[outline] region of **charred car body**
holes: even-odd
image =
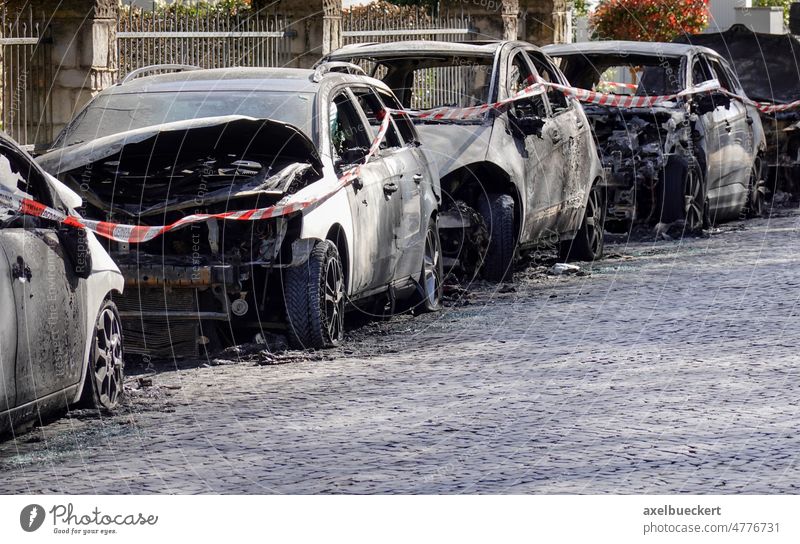
[[[117,406],[123,391],[124,366],[121,324],[113,299],[122,292],[124,282],[119,270],[92,233],[62,225],[47,218],[24,215],[7,200],[0,198],[0,354],[0,435],[20,425],[46,418],[49,414],[76,404],[96,409],[110,410]],[[68,215],[82,204],[79,196],[40,169],[30,156],[4,135],[0,133],[0,197],[29,198]]]
[[[64,130],[50,152],[37,158],[40,164],[85,196],[87,216],[123,224],[166,225],[190,214],[266,208],[293,199],[302,201],[333,193],[313,206],[287,215],[254,221],[216,220],[191,224],[142,244],[111,243],[112,254],[126,278],[126,296],[119,300],[130,351],[156,357],[198,355],[209,343],[219,345],[239,340],[239,330],[251,338],[254,330],[287,329],[291,343],[299,347],[327,347],[341,340],[345,302],[386,305],[388,301],[417,295],[422,309],[437,310],[441,293],[441,264],[436,225],[438,182],[419,148],[413,124],[393,119],[380,150],[363,164],[385,109],[398,107],[386,85],[369,78],[326,70],[254,69],[189,70],[135,78],[101,92]],[[337,192],[341,174],[360,163],[357,179]]]
[[[749,98],[756,101],[780,104],[786,104],[800,100],[800,41],[790,34],[782,35],[755,33],[743,25],[736,24],[723,33],[713,33],[679,37],[676,41],[711,48],[729,61]],[[800,110],[794,109],[789,111],[761,114],[766,138],[767,148],[764,155],[770,187],[774,184],[776,188],[796,195],[800,189]]]
[[[587,120],[579,102],[553,89],[517,101],[501,109],[491,109],[478,118],[415,121],[424,143],[438,165],[444,201],[440,225],[446,255],[466,262],[474,252],[463,240],[480,236],[472,230],[477,219],[489,229],[487,253],[481,253],[483,275],[490,280],[505,280],[517,248],[533,247],[544,242],[560,242],[563,256],[587,260],[599,258],[602,252],[604,208],[602,200],[603,173]],[[394,43],[345,46],[320,62],[344,61],[357,63],[392,88],[405,109],[422,110],[444,107],[461,108],[493,103],[512,97],[538,79],[560,84],[567,82],[558,69],[540,49],[525,42],[457,43],[411,41]]]
[[[591,120],[605,166],[611,170],[608,197],[608,229],[625,232],[635,221],[672,223],[683,219],[686,230],[696,231],[714,222],[738,217],[745,208],[760,214],[764,193],[761,159],[765,144],[759,116],[756,109],[718,90],[718,86],[734,94],[743,95],[742,88],[726,61],[710,49],[676,44],[609,41],[547,46],[543,49],[553,57],[574,87],[637,96],[676,96],[673,100],[646,107],[626,107],[586,104],[585,109]],[[603,79],[628,77],[634,80],[627,83]],[[690,93],[705,89],[709,92]]]

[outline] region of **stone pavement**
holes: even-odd
[[[800,359],[797,348],[800,214],[793,211],[778,217],[728,225],[710,238],[607,246],[610,257],[590,267],[591,275],[550,277],[533,267],[518,272],[514,291],[481,284],[439,314],[372,323],[351,331],[344,347],[310,359],[303,356],[258,364],[250,362],[159,369],[150,387],[138,389],[132,378],[128,407],[119,415],[101,420],[78,413],[0,444],[0,493],[762,493],[800,493]]]

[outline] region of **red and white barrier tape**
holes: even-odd
[[[355,166],[342,174],[335,186],[323,194],[304,199],[289,197],[285,203],[264,208],[209,214],[195,214],[184,217],[172,224],[161,226],[130,225],[92,220],[69,215],[31,199],[18,197],[0,184],[0,206],[16,212],[57,222],[67,226],[87,229],[103,237],[121,242],[134,243],[147,242],[166,233],[193,223],[204,222],[210,219],[247,221],[255,221],[288,215],[318,205],[352,183],[359,175],[360,166]],[[763,113],[783,112],[800,107],[800,100],[787,104],[772,104],[756,102],[721,89],[688,90],[678,94],[659,96],[629,96],[604,93],[539,81],[523,89],[511,97],[493,103],[463,108],[439,108],[421,111],[403,110],[387,110],[388,115],[384,115],[378,132],[365,158],[365,163],[377,153],[389,127],[392,115],[407,115],[426,120],[456,120],[480,118],[489,110],[501,108],[517,100],[542,94],[547,87],[554,88],[583,102],[621,108],[644,108],[671,101],[684,96],[717,90],[757,108]]]
[[[49,220],[71,227],[87,229],[105,238],[125,243],[140,243],[149,241],[166,233],[193,223],[204,222],[210,219],[248,221],[255,221],[288,215],[320,204],[354,181],[359,175],[360,166],[355,166],[342,174],[335,186],[325,193],[308,198],[300,199],[290,197],[285,203],[263,208],[208,214],[192,214],[168,225],[160,226],[152,226],[132,225],[92,220],[69,215],[31,199],[18,197],[0,184],[0,207],[6,208],[13,212]],[[382,121],[377,136],[365,158],[365,162],[377,152],[388,129],[391,117],[387,114]]]

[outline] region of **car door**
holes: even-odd
[[[726,132],[724,156],[726,161],[728,175],[724,179],[722,189],[718,195],[711,195],[717,198],[716,207],[724,209],[729,213],[738,213],[742,206],[747,193],[752,161],[753,137],[752,120],[749,116],[746,105],[739,98],[731,97],[728,107],[717,107],[723,123],[722,128]],[[715,57],[710,56],[708,60],[715,75],[723,89],[735,95],[741,95],[742,93],[720,60]]]
[[[77,383],[80,379],[86,330],[84,284],[77,276],[71,261],[59,239],[57,225],[47,220],[26,216],[18,216],[8,219],[0,230],[0,245],[5,253],[10,271],[11,299],[3,299],[16,311],[17,333],[15,365],[16,385],[15,404],[19,406],[41,398]],[[42,172],[25,154],[6,146],[0,146],[0,176],[7,187],[17,186],[18,194],[28,196],[47,205],[57,205],[53,194]]]
[[[560,137],[555,143],[559,164],[563,169],[558,214],[555,219],[555,230],[560,234],[571,233],[578,230],[583,219],[585,197],[591,186],[590,172],[591,158],[589,154],[591,147],[590,142],[592,138],[591,131],[581,106],[575,97],[566,97],[562,91],[548,86],[546,94],[555,125]],[[567,85],[566,80],[547,56],[538,51],[529,51],[529,57],[540,78],[547,83]]]
[[[701,114],[700,118],[705,139],[707,170],[706,189],[710,196],[718,194],[730,172],[730,168],[727,162],[726,149],[731,139],[731,130],[726,130],[726,115],[724,105],[718,105],[712,110]],[[692,83],[695,87],[716,78],[705,58],[699,54],[693,58],[691,71]],[[710,204],[712,211],[715,207],[713,200]]]
[[[331,156],[340,172],[358,165],[358,176],[347,189],[353,224],[352,257],[353,268],[350,272],[350,291],[352,296],[371,291],[390,282],[394,274],[393,261],[396,253],[394,236],[399,219],[400,197],[396,190],[392,191],[391,178],[398,173],[391,170],[379,153],[364,164],[364,158],[371,144],[372,135],[363,112],[356,102],[354,95],[347,88],[341,88],[333,93],[328,105],[330,128]]]
[[[525,196],[527,203],[527,217],[525,217],[521,242],[529,242],[555,235],[556,221],[562,194],[566,167],[561,149],[564,135],[561,120],[556,118],[548,107],[545,96],[542,94],[515,101],[510,105],[508,115],[509,127],[525,158]],[[533,69],[524,50],[519,49],[511,54],[508,64],[505,86],[506,96],[513,96],[535,81]],[[539,118],[542,126],[537,130],[531,130],[523,120]]]
[[[9,302],[13,300],[11,269],[4,251],[0,244],[0,299],[3,303],[3,310],[0,314],[0,413],[14,407],[16,391],[15,365],[17,336],[16,307]],[[3,222],[6,218],[5,210],[0,207],[0,232],[3,228]],[[0,431],[4,427],[5,422],[0,417]]]
[[[420,173],[414,156],[409,148],[405,146],[393,119],[390,119],[387,131],[380,146],[377,158],[385,164],[390,176],[384,183],[384,197],[387,201],[387,209],[391,213],[394,224],[393,245],[395,250],[392,256],[392,281],[409,276],[409,266],[407,262],[407,250],[413,247],[420,228],[420,194],[418,184],[414,182],[414,176]],[[372,138],[377,137],[381,124],[387,115],[386,106],[372,87],[360,86],[351,88],[372,130]]]
[[[402,211],[398,238],[402,255],[398,270],[398,277],[403,278],[411,276],[416,277],[420,272],[420,265],[423,256],[428,217],[431,209],[427,209],[423,200],[423,195],[432,188],[434,174],[429,164],[428,159],[420,145],[419,139],[413,124],[408,116],[396,114],[393,118],[393,122],[399,133],[403,146],[399,153],[404,165],[405,173],[401,180]],[[400,104],[390,92],[382,89],[376,89],[385,107],[397,110],[401,109]]]

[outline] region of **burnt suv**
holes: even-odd
[[[652,106],[602,105],[586,105],[585,109],[598,139],[604,166],[610,169],[607,225],[609,230],[626,231],[634,222],[657,223],[682,223],[686,231],[698,231],[712,223],[739,217],[743,210],[755,215],[761,211],[765,191],[762,168],[765,142],[758,111],[730,94],[744,96],[742,88],[727,62],[711,49],[679,44],[609,41],[546,46],[544,50],[559,62],[560,68],[574,87],[636,97],[662,96],[674,98]]]
[[[415,123],[425,145],[438,165],[444,201],[440,224],[443,246],[447,256],[463,267],[477,265],[487,279],[498,281],[507,279],[516,249],[532,248],[543,243],[559,243],[562,257],[586,260],[598,259],[602,255],[604,210],[602,202],[604,174],[586,116],[579,101],[552,87],[499,108],[489,108],[480,116],[457,119],[457,114],[416,118]],[[567,82],[551,59],[538,48],[525,42],[451,43],[428,41],[406,41],[394,43],[345,46],[323,59],[322,63],[340,61],[355,62],[393,89],[404,108],[414,110],[453,109],[492,104],[512,97],[539,79],[561,85]],[[488,230],[488,248],[474,247],[483,238],[474,226],[481,221]]]
[[[286,330],[293,346],[319,348],[337,344],[343,336],[343,311],[354,306],[392,310],[394,301],[416,297],[419,310],[439,309],[442,273],[437,224],[438,180],[421,149],[414,126],[402,118],[390,119],[381,146],[370,151],[387,109],[398,109],[397,101],[385,84],[367,77],[325,69],[315,70],[246,68],[202,70],[189,67],[166,67],[175,72],[146,76],[139,72],[97,95],[59,135],[51,151],[36,160],[85,198],[84,216],[117,223],[156,226],[168,225],[193,214],[245,211],[281,205],[299,203],[288,214],[245,221],[212,218],[183,226],[142,244],[110,242],[111,253],[125,277],[126,293],[117,299],[129,352],[155,357],[196,356],[209,347],[249,338],[263,329]],[[349,185],[343,182],[354,167],[359,167]]]

